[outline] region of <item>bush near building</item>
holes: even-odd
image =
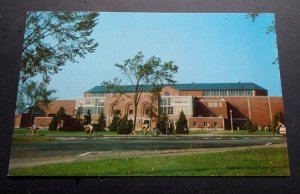
[[[119,116],[115,114],[113,117],[112,121],[109,127],[109,130],[112,131],[117,131],[118,125],[118,121],[119,123],[120,117]]]
[[[118,134],[130,134],[132,131],[132,126],[133,126],[132,124],[134,123],[130,122],[129,121],[127,115],[124,115],[123,118],[122,117],[119,121],[119,123],[117,131]]]
[[[102,110],[99,116],[98,122],[99,123],[95,124],[94,128],[95,126],[99,131],[103,131],[106,127],[106,117],[103,111]]]
[[[281,112],[276,112],[273,116],[272,122],[272,126],[271,126],[273,133],[279,133],[279,131],[278,131],[279,129],[276,129],[278,125],[278,122],[284,123],[284,114]]]
[[[187,120],[185,115],[183,111],[181,111],[179,115],[179,118],[176,123],[176,128],[175,132],[178,134],[188,134],[189,132],[188,126],[187,124]]]

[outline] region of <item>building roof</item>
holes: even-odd
[[[166,85],[164,86],[169,86],[177,90],[186,91],[192,91],[219,90],[259,90],[268,91],[254,83],[246,83],[238,82],[236,83],[201,83],[181,84]],[[109,93],[110,91],[104,86],[96,86],[85,92],[86,93]],[[134,86],[132,85],[121,85],[121,90],[124,92],[133,92],[134,90]],[[152,87],[152,85],[146,85],[144,91],[151,91]]]

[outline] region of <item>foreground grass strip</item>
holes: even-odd
[[[262,149],[251,149],[240,151],[234,151],[219,153],[194,154],[183,156],[161,156],[141,158],[140,157],[121,159],[109,159],[86,162],[79,162],[59,164],[54,164],[39,166],[28,168],[17,168],[9,171],[9,176],[290,176],[288,160],[287,148],[264,148]]]

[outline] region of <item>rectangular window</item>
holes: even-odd
[[[129,115],[133,115],[133,110],[131,108],[128,112]]]
[[[220,92],[220,96],[227,96],[227,91],[223,91],[225,90],[221,91]]]
[[[197,127],[197,122],[193,122],[193,127]]]
[[[118,115],[122,112],[120,110],[113,110],[114,115]]]
[[[168,114],[173,114],[174,112],[173,107],[168,107]]]
[[[203,126],[206,127],[208,127],[208,123],[207,122],[203,122]]]
[[[214,122],[214,127],[218,127],[218,122]]]
[[[208,102],[208,107],[218,107],[218,103],[216,102]]]

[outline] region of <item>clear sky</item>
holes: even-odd
[[[244,13],[238,14],[214,14],[192,13],[126,13],[100,13],[98,24],[94,30],[93,36],[99,43],[97,50],[83,59],[79,59],[79,63],[67,63],[59,73],[53,76],[49,89],[57,89],[55,96],[59,99],[75,99],[82,96],[84,92],[105,81],[111,80],[115,77],[122,78],[114,64],[120,63],[129,58],[133,58],[141,50],[147,59],[154,55],[164,61],[172,61],[180,67],[174,79],[179,83],[198,83],[245,82],[253,82],[268,90],[270,96],[281,96],[281,84],[278,64],[271,64],[278,57],[276,42],[276,34],[266,34],[266,29],[274,19],[274,14],[263,14],[253,23],[250,19],[246,19]]]

